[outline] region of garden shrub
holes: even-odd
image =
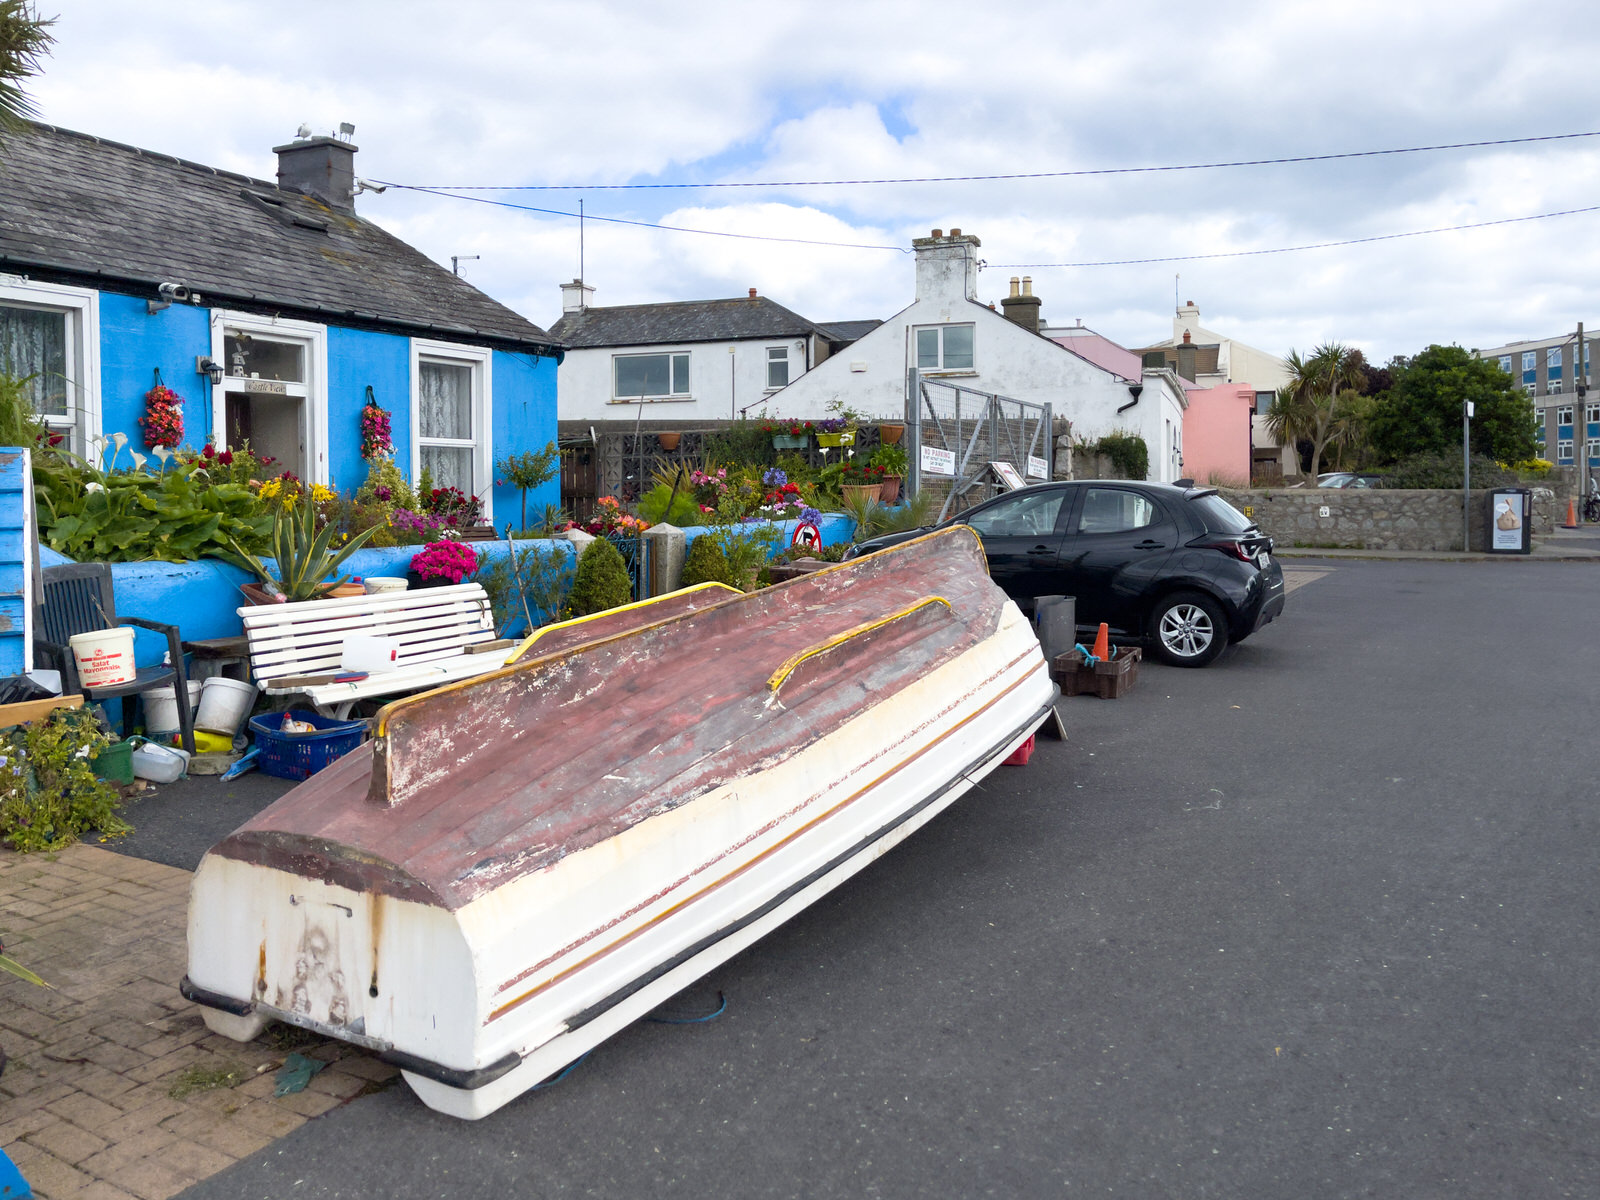
[[[597,537],[579,555],[568,603],[571,615],[580,616],[603,611],[629,603],[632,598],[632,584],[626,564],[617,548],[607,538]]]
[[[1103,436],[1090,448],[1091,452],[1107,457],[1121,477],[1133,480],[1143,480],[1147,478],[1149,469],[1148,447],[1142,437],[1121,431],[1114,431]]]
[[[691,543],[686,554],[683,576],[684,586],[710,582],[739,586],[734,580],[726,556],[716,538],[707,534],[702,534]]]
[[[18,852],[55,850],[74,842],[91,828],[109,839],[132,831],[116,812],[120,802],[115,789],[95,777],[90,761],[114,742],[100,727],[94,708],[57,709],[27,726],[19,726],[0,732],[0,835]]]
[[[1386,486],[1399,489],[1460,489],[1463,485],[1463,465],[1460,452],[1453,454],[1425,453],[1409,456],[1383,469]],[[1484,455],[1474,454],[1471,461],[1471,483],[1476,488],[1516,486],[1519,480],[1515,471],[1505,469]]]
[[[558,617],[563,611],[567,590],[571,583],[568,552],[560,545],[512,545],[512,552],[493,558],[484,550],[478,551],[478,569],[473,578],[486,588],[499,636],[506,636],[509,631],[523,626],[525,632]]]

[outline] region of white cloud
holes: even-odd
[[[273,147],[307,120],[318,130],[355,122],[361,175],[418,184],[549,184],[994,174],[1280,157],[1578,131],[1597,109],[1592,20],[1575,0],[1529,6],[1504,2],[1216,3],[1194,9],[1154,3],[977,6],[952,0],[809,5],[562,3],[531,5],[215,0],[207,5],[80,0],[60,17],[57,50],[33,90],[47,121],[270,179]],[[1350,239],[1588,206],[1600,180],[1600,138],[1528,146],[1166,174],[839,188],[479,193],[545,209],[587,212],[727,231],[902,246],[934,225],[977,233],[990,263],[1052,263],[1209,254]],[[1596,214],[1303,253],[1108,267],[1030,269],[1051,318],[1075,318],[1135,346],[1167,333],[1174,298],[1196,300],[1210,325],[1275,351],[1339,337],[1381,358],[1442,340],[1477,346],[1554,332],[1584,318],[1600,263]],[[600,303],[739,295],[750,286],[816,320],[890,315],[912,296],[907,255],[742,241],[587,222],[583,265]],[[576,220],[394,190],[360,200],[362,211],[437,258],[479,253],[462,274],[546,326],[560,312],[556,285],[579,270]],[[1002,296],[1009,267],[982,275],[985,299]],[[882,112],[911,127],[891,134]]]

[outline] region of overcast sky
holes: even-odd
[[[1342,3],[832,3],[488,2],[59,0],[58,44],[31,92],[47,122],[269,179],[276,170],[271,150],[305,122],[321,133],[354,123],[359,176],[421,187],[584,185],[575,191],[474,191],[482,199],[606,217],[782,238],[904,248],[934,227],[957,227],[982,239],[981,300],[999,300],[1012,274],[1032,274],[1047,320],[1083,323],[1130,347],[1169,337],[1175,301],[1194,300],[1207,327],[1276,353],[1341,339],[1379,361],[1438,342],[1483,347],[1600,324],[1600,212],[1304,252],[1111,266],[1012,266],[1227,254],[1390,235],[1600,205],[1600,137],[1323,162],[1056,179],[849,186],[600,190],[606,184],[796,181],[1078,171],[1318,155],[1600,130],[1595,11],[1584,3],[1346,0]],[[750,287],[816,321],[890,316],[914,295],[910,254],[707,236],[586,221],[583,265],[598,305],[740,296]],[[359,198],[360,211],[437,259],[479,254],[460,268],[472,282],[545,328],[560,315],[559,283],[579,272],[577,220],[394,188]]]

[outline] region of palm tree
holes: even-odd
[[[1325,448],[1346,436],[1350,429],[1351,397],[1363,381],[1362,358],[1357,350],[1339,343],[1325,343],[1303,358],[1292,349],[1286,358],[1291,380],[1279,390],[1266,416],[1267,430],[1282,444],[1291,445],[1303,440],[1312,443],[1310,477],[1315,482]]]
[[[39,72],[39,58],[47,53],[54,40],[48,29],[56,18],[42,18],[27,0],[0,0],[0,131],[17,129],[36,114],[34,107],[22,88],[23,81]]]

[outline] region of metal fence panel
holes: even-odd
[[[1009,462],[1023,478],[1035,483],[1043,480],[1029,472],[1029,459],[1044,460],[1044,479],[1050,478],[1053,449],[1052,409],[1048,403],[1036,404],[936,380],[913,379],[917,402],[911,430],[913,461],[920,464],[922,446],[948,451],[956,457],[953,477],[918,471],[917,487],[940,501],[939,519],[963,511],[997,494],[1001,487],[989,467],[990,462]]]

